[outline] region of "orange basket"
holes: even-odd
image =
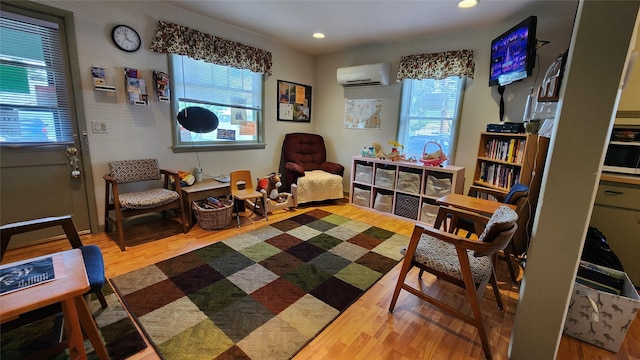
[[[447,158],[444,153],[440,144],[436,142],[430,141],[426,143],[425,144],[423,150],[423,156],[418,160],[420,161],[426,166],[440,166],[443,162],[447,160]],[[437,158],[427,158],[427,157],[429,153],[427,153],[427,147],[429,144],[433,144],[437,146],[439,150],[439,155],[441,155]]]

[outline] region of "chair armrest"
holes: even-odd
[[[472,222],[476,227],[476,232],[488,224],[489,218],[478,213],[458,208],[447,206],[440,206],[436,219],[435,228],[441,228],[441,224],[447,219],[450,220],[448,230],[452,234],[456,228],[457,230],[458,220],[463,219]]]
[[[320,164],[320,169],[329,173],[337,175],[343,176],[344,172],[344,166],[340,164],[332,162],[324,162]]]
[[[291,162],[286,162],[285,165],[286,170],[287,170],[294,173],[299,176],[304,176],[304,168],[298,164]]]
[[[172,177],[174,181],[175,190],[181,197],[182,195],[180,183],[181,180],[178,171],[171,170],[165,169],[160,169],[160,173],[164,175],[165,175],[164,182],[164,187],[169,190],[169,177]]]
[[[117,183],[116,179],[109,174],[107,174],[103,176],[103,179],[108,183],[112,183],[117,184]]]

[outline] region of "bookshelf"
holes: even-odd
[[[432,225],[439,208],[435,200],[450,193],[462,194],[464,187],[464,167],[454,166],[449,165],[440,167],[436,166],[425,166],[421,163],[404,161],[395,161],[355,156],[352,161],[352,170],[350,188],[350,203],[364,208],[402,218],[416,220],[420,222]]]
[[[524,209],[518,222],[519,229],[516,235],[518,252],[526,248],[527,240],[531,231],[532,221],[528,221],[533,218],[537,204],[543,170],[545,165],[549,139],[536,134],[514,133],[499,133],[485,132],[480,135],[479,144],[473,181],[473,185],[489,188],[506,194],[515,183],[519,182],[529,187],[529,196],[530,208]]]

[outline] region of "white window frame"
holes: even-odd
[[[407,157],[421,158],[424,150],[431,152],[439,148],[435,145],[427,145],[425,150],[425,144],[430,141],[439,142],[448,159],[444,164],[450,164],[454,163],[462,105],[466,77],[453,76],[442,80],[428,79],[419,80],[413,79],[402,79],[402,91],[397,141],[405,146],[404,151]],[[422,97],[424,101],[434,100],[443,102],[439,114],[433,114],[436,110],[432,108],[431,114],[428,110],[417,109],[418,87],[426,82],[430,82],[437,91],[432,92],[431,96],[435,96],[439,93],[446,92],[452,84],[457,83],[456,92],[452,94],[446,94],[440,99],[430,99],[428,95]],[[428,122],[430,126],[422,126],[419,130],[409,124],[420,121]],[[454,104],[448,104],[451,100]]]
[[[264,149],[264,118],[263,114],[264,92],[264,78],[263,74],[222,65],[217,65],[175,54],[169,54],[170,74],[170,91],[173,113],[172,119],[173,137],[173,148],[175,152],[251,149]],[[191,132],[183,128],[177,121],[177,114],[187,106],[200,106],[208,109],[215,113],[219,120],[219,127],[210,133],[200,134]],[[225,71],[232,76],[240,76],[243,80],[239,87],[237,82],[230,86],[215,84],[208,80],[201,82],[194,81],[195,70],[189,68],[189,64]],[[252,122],[256,132],[254,137],[241,136],[240,125],[230,123],[231,116],[239,114],[248,122]],[[217,138],[218,129],[227,129],[235,131],[236,140],[221,139]],[[235,92],[239,97],[221,95]]]

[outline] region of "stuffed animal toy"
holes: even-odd
[[[278,190],[282,185],[281,178],[281,174],[273,172],[266,177],[258,180],[258,184],[256,190],[259,191],[265,190],[266,194],[267,194],[269,199],[279,202],[286,201],[281,198]]]
[[[180,185],[183,186],[188,186],[192,185],[195,181],[195,179],[194,175],[188,172],[182,171],[178,171],[179,176],[180,180]]]

